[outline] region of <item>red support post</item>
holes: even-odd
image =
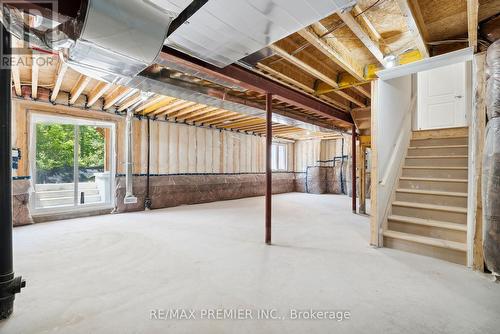
[[[272,151],[272,94],[266,92],[266,186],[265,209],[265,240],[266,244],[271,245],[271,207],[272,203],[271,201],[272,195],[272,165],[271,167]]]
[[[351,146],[352,156],[352,203],[352,209],[353,213],[356,213],[356,204],[357,202],[356,195],[357,197],[356,190],[356,140],[357,135],[356,134],[356,126],[352,124],[352,142]]]

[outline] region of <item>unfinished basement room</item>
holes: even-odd
[[[500,0],[0,0],[1,41],[0,50],[0,295],[0,334],[220,333],[469,333],[500,334]]]

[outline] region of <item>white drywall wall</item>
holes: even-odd
[[[377,104],[375,107],[376,113],[376,135],[371,139],[376,142],[377,153],[374,157],[378,171],[376,174],[378,179],[376,184],[377,190],[376,212],[377,222],[379,227],[384,223],[396,180],[400,170],[401,163],[407,148],[411,132],[411,112],[410,108],[412,101],[412,83],[411,74],[386,81],[378,80],[375,100]]]

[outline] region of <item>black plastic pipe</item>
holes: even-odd
[[[13,247],[12,236],[13,232],[12,213],[12,200],[11,137],[11,71],[9,60],[12,52],[11,47],[11,35],[1,24],[0,27],[2,36],[1,45],[0,92],[0,182],[2,185],[0,188],[0,320],[6,319],[12,314],[15,296],[25,284],[21,277],[15,277],[13,269]]]
[[[269,92],[266,95],[266,185],[265,208],[265,240],[266,244],[271,245],[271,238],[272,212],[271,214],[272,206],[272,166],[271,162],[272,156],[272,96]]]

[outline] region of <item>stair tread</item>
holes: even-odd
[[[409,149],[435,149],[452,148],[466,148],[469,146],[467,145],[437,145],[433,146],[410,146]]]
[[[469,168],[467,167],[460,167],[452,166],[448,167],[438,166],[403,166],[403,169],[428,169],[447,170],[466,170]]]
[[[467,208],[463,208],[459,207],[442,205],[438,205],[422,203],[418,203],[401,201],[394,201],[391,205],[417,208],[434,210],[451,212],[462,213],[467,213]]]
[[[389,220],[420,225],[426,226],[443,228],[453,230],[467,232],[467,227],[465,224],[461,224],[429,219],[425,219],[413,217],[397,215],[392,215],[388,217],[388,221]]]
[[[418,194],[436,195],[441,196],[465,197],[469,196],[468,195],[467,193],[460,192],[442,191],[428,190],[412,189],[402,188],[398,188],[395,192],[400,192]]]
[[[427,245],[433,246],[455,250],[465,252],[467,251],[467,246],[465,243],[461,243],[447,240],[428,237],[412,234],[389,230],[383,232],[383,236],[387,237],[409,241]]]
[[[468,156],[466,155],[436,155],[434,156],[408,156],[405,158],[410,159],[434,159],[451,158],[468,158]]]
[[[464,138],[468,138],[468,136],[443,136],[439,137],[437,136],[433,137],[421,138],[413,138],[413,135],[411,140],[421,140],[438,139],[455,139],[460,138],[458,139]],[[415,131],[413,132],[417,132],[419,131]]]
[[[416,181],[424,181],[443,182],[453,182],[462,183],[466,183],[469,181],[466,179],[461,179],[441,178],[435,178],[409,177],[403,176],[399,178],[401,179],[399,180]]]

